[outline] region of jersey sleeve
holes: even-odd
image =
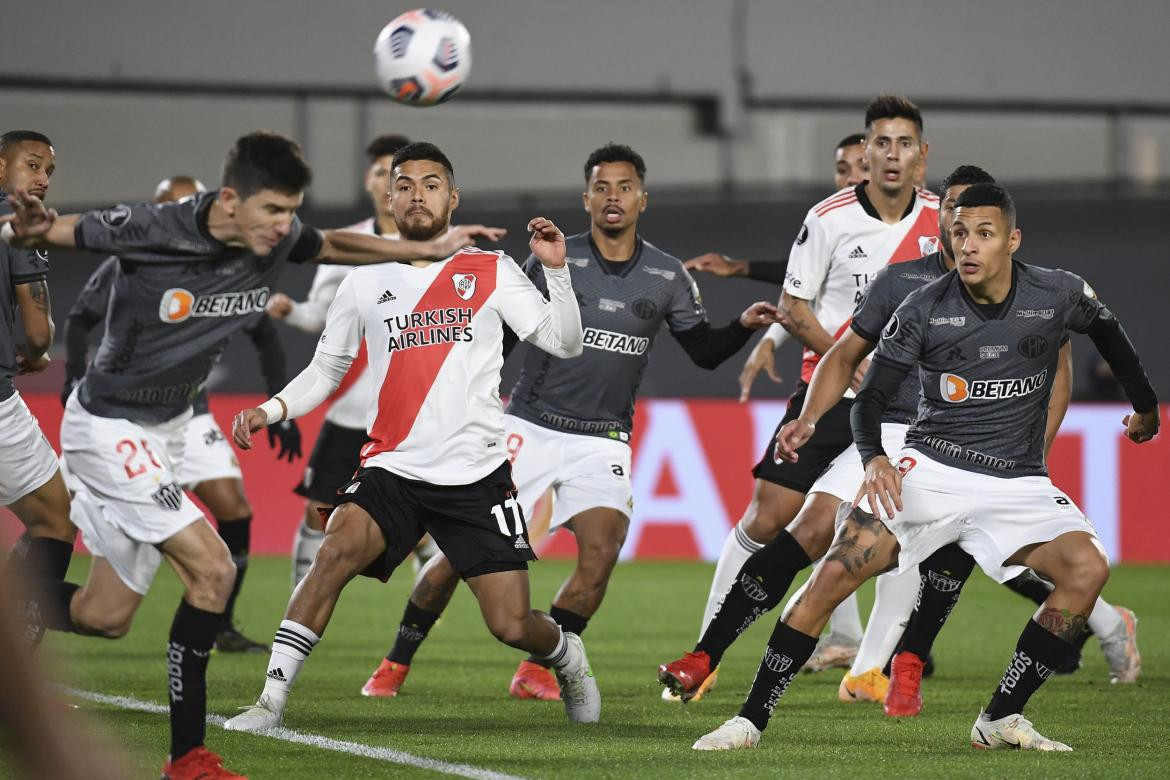
[[[104,209],[87,211],[81,215],[75,227],[75,243],[78,248],[99,252],[114,254],[138,250],[162,249],[169,245],[170,240],[159,212],[159,206],[147,203],[123,204]]]
[[[116,257],[109,257],[92,274],[78,296],[69,312],[69,317],[77,317],[87,322],[96,322],[106,315],[109,299],[117,271],[117,265],[118,261]]]
[[[1067,288],[1068,308],[1066,312],[1066,327],[1073,332],[1086,333],[1092,324],[1099,318],[1103,316],[1111,317],[1109,310],[1099,301],[1093,288],[1082,278],[1070,272],[1063,272],[1064,280]]]
[[[17,285],[46,279],[49,268],[48,254],[42,250],[8,248],[11,284]]]
[[[852,316],[851,327],[859,336],[872,343],[877,343],[880,339],[883,328],[889,321],[901,301],[895,297],[892,291],[894,274],[890,272],[890,267],[886,267],[877,274],[862,297]]]
[[[530,255],[523,266],[523,272],[527,277],[547,300],[548,294],[547,284],[543,272],[543,266],[539,260],[535,255]]]
[[[288,257],[289,262],[298,264],[310,261],[320,253],[324,242],[324,237],[320,229],[301,223],[300,219],[294,216],[289,236],[293,237],[293,244]]]
[[[364,338],[365,321],[359,306],[353,282],[353,274],[343,280],[327,312],[325,324],[317,345],[317,351],[336,356],[353,358],[357,356]]]
[[[790,254],[784,284],[784,291],[796,298],[811,300],[816,296],[829,272],[832,249],[829,238],[819,217],[810,209],[793,244]]]
[[[923,351],[925,332],[926,309],[922,302],[922,297],[912,293],[894,312],[881,330],[875,355],[877,359],[901,366],[909,366],[917,363]]]
[[[679,263],[676,277],[672,286],[670,307],[665,319],[670,331],[677,334],[692,330],[708,321],[707,314],[703,305],[698,285],[686,269]]]
[[[496,306],[505,324],[515,332],[519,339],[526,340],[535,330],[547,311],[548,302],[541,291],[509,256],[502,254],[497,262],[497,271]],[[536,267],[529,272],[540,273],[543,280],[542,266],[535,258],[531,258],[527,265],[534,262]]]

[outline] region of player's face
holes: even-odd
[[[898,193],[913,185],[914,177],[920,162],[924,157],[924,153],[916,124],[912,120],[901,118],[875,120],[867,132],[867,156],[869,167],[869,178],[883,191],[892,194]]]
[[[647,195],[633,165],[627,162],[604,162],[595,166],[591,172],[583,198],[584,205],[592,220],[592,224],[607,234],[616,235],[636,226],[638,218],[647,205]]]
[[[1008,224],[1004,214],[998,207],[991,206],[957,207],[949,233],[960,278],[969,287],[985,286],[1003,278],[1003,274],[1010,275],[1011,258],[1020,245],[1020,231]]]
[[[233,220],[237,233],[251,252],[262,257],[267,255],[289,234],[295,213],[303,201],[303,193],[289,194],[265,188],[243,200],[233,189],[225,187],[221,192],[221,203]]]
[[[367,170],[364,181],[365,189],[369,196],[376,215],[381,216],[388,216],[392,214],[390,189],[393,155],[386,155],[376,159]]]
[[[50,179],[55,169],[55,157],[52,147],[41,142],[25,141],[14,145],[0,157],[0,187],[9,192],[22,188],[39,198],[44,199],[48,190]]]
[[[943,239],[941,243],[944,254],[952,260],[956,259],[955,254],[949,239],[955,215],[955,203],[960,194],[967,189],[970,185],[963,184],[950,186],[944,193],[940,201],[939,214],[939,234]]]
[[[427,160],[412,160],[403,163],[393,170],[391,202],[395,221],[402,237],[411,240],[428,240],[437,236],[447,229],[451,212],[458,206],[458,190],[453,187],[443,164]]]
[[[862,144],[856,144],[839,148],[835,151],[835,189],[839,190],[845,187],[853,187],[868,179],[869,175],[868,159],[866,155],[866,146]]]

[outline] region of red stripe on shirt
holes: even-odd
[[[363,466],[366,458],[396,449],[409,434],[430,391],[454,343],[447,342],[404,349],[393,354],[379,390],[377,416],[370,430],[371,441],[362,448]],[[419,300],[413,312],[421,313],[430,310],[449,308],[471,308],[473,318],[495,289],[499,254],[461,252],[449,260]],[[472,273],[477,278],[471,300],[464,300],[457,295],[453,275]]]
[[[857,201],[856,192],[851,190],[839,196],[827,200],[814,207],[814,212],[819,216],[834,207],[848,203]]]
[[[823,217],[830,212],[839,208],[855,204],[858,202],[858,198],[854,197],[853,198],[833,204],[816,214],[820,217]]]

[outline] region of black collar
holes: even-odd
[[[866,192],[867,179],[856,186],[854,190],[859,202],[866,214],[880,221],[884,221],[873,205]],[[911,198],[904,212],[899,219],[899,221],[909,216],[913,211],[916,201],[916,190],[912,190]]]
[[[590,233],[588,239],[591,252],[599,267],[608,275],[614,275],[624,278],[631,272],[640,259],[644,243],[640,236],[636,236],[635,249],[633,255],[626,261],[612,261],[605,258]]]
[[[210,210],[219,195],[215,189],[195,196],[194,204],[195,214],[194,218],[197,230],[202,236],[215,245],[224,246],[222,242],[211,234],[208,226]]]
[[[1005,315],[1010,309],[1016,293],[1018,284],[1018,272],[1019,264],[1013,258],[1012,263],[1012,280],[1010,289],[1004,300],[998,304],[980,304],[974,301],[965,285],[959,280],[961,294],[971,310],[981,319],[985,321],[993,319],[1003,319]]]

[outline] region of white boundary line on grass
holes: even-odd
[[[477,780],[524,780],[520,777],[472,766],[418,756],[389,748],[376,747],[283,728],[277,728],[256,735],[401,765]],[[66,686],[54,686],[64,694],[77,698],[121,708],[153,714],[169,714],[167,706],[127,696],[112,695]],[[207,715],[207,723],[222,727],[227,718],[217,715]]]

